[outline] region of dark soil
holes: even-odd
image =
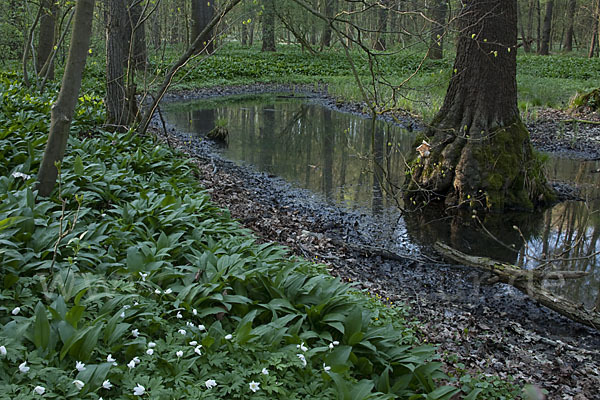
[[[262,241],[276,241],[289,247],[293,253],[328,265],[332,274],[356,283],[357,287],[379,295],[388,302],[408,304],[412,316],[419,320],[423,340],[440,345],[440,355],[455,354],[459,357],[446,363],[450,373],[457,362],[463,363],[469,371],[515,378],[519,384],[531,383],[548,390],[548,399],[600,399],[600,332],[575,323],[534,303],[525,295],[506,285],[481,286],[482,277],[471,268],[444,263],[436,253],[425,254],[419,251],[400,233],[394,238],[395,248],[384,251],[385,242],[376,240],[381,234],[382,222],[371,216],[337,208],[324,203],[307,191],[297,189],[280,179],[239,166],[221,158],[209,141],[196,141],[186,145],[180,133],[169,128],[168,139],[171,145],[188,154],[199,167],[201,184],[210,192],[214,202],[230,210],[231,216],[253,231]],[[574,117],[549,111],[540,114],[540,121],[529,124],[534,144],[541,150],[556,151],[583,159],[593,159],[600,156],[600,126],[580,124],[574,131],[571,123],[561,123],[559,118],[570,119]],[[166,100],[173,101],[231,94],[284,91],[320,98],[327,106],[347,112],[362,113],[361,105],[339,103],[323,95],[323,88],[261,85],[210,89],[194,92],[171,94]],[[403,125],[418,127],[420,123],[400,114]],[[156,119],[153,127],[160,132],[163,125]]]

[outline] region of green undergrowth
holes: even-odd
[[[210,57],[202,55],[190,61],[177,75],[172,89],[194,89],[222,85],[236,85],[260,83],[303,84],[327,84],[329,93],[342,101],[363,101],[362,93],[355,81],[351,66],[342,49],[326,50],[314,56],[294,46],[280,46],[276,53],[265,53],[256,48],[244,48],[235,44],[226,44]],[[375,58],[372,66],[377,75],[377,98],[382,108],[392,107],[410,111],[429,121],[442,104],[453,63],[454,54],[448,52],[443,60],[423,60],[423,52],[414,50],[391,50]],[[533,110],[540,107],[565,108],[576,94],[587,92],[600,86],[600,60],[567,55],[542,56],[522,54],[518,56],[518,91],[520,111],[530,116]],[[141,72],[137,73],[138,89],[153,88],[160,83],[170,64],[180,55],[174,49],[152,56],[150,66],[145,75]],[[374,96],[371,73],[371,67],[366,56],[354,48],[351,54],[358,73],[370,97]],[[102,88],[104,84],[104,62],[100,53],[95,53],[88,63],[86,75],[92,87]],[[400,86],[410,77],[409,81],[393,94],[391,88]]]
[[[40,97],[22,86],[15,75],[1,74],[0,83],[0,149],[3,162],[0,166],[0,297],[0,399],[58,398],[63,399],[170,399],[181,398],[216,399],[450,399],[462,388],[465,398],[484,398],[485,388],[446,377],[431,345],[419,345],[413,325],[404,322],[402,308],[388,308],[353,291],[352,286],[328,275],[323,267],[292,256],[279,244],[258,244],[252,234],[230,218],[228,212],[212,204],[207,193],[196,183],[197,170],[179,154],[148,137],[125,133],[110,133],[97,129],[103,117],[101,99],[91,92],[81,96],[66,156],[60,167],[60,184],[50,199],[36,197],[35,178],[46,138],[54,90]]]

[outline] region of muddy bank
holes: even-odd
[[[519,382],[534,383],[548,390],[552,399],[597,399],[600,385],[600,334],[540,307],[512,288],[503,285],[481,286],[481,275],[471,269],[445,263],[436,255],[411,244],[402,225],[397,226],[368,215],[344,210],[328,205],[307,191],[296,189],[282,180],[234,164],[221,158],[208,141],[193,141],[173,130],[169,130],[169,142],[194,158],[201,172],[199,179],[217,204],[229,209],[232,216],[251,229],[263,240],[284,243],[296,254],[328,264],[332,274],[357,283],[357,287],[376,293],[392,302],[402,302],[410,306],[410,314],[421,321],[423,339],[440,345],[440,354],[455,353],[459,357],[451,363],[462,362],[467,369],[506,377],[513,376]],[[290,91],[290,87],[278,85],[262,85],[231,88],[215,88],[204,91],[169,95],[168,101],[234,94],[280,91]],[[345,105],[324,97],[323,89],[311,86],[291,87],[297,95],[318,98],[332,108],[355,113],[361,113],[361,105]],[[599,152],[590,150],[562,149],[568,153],[587,158]],[[555,139],[541,127],[538,132],[546,132],[546,143]],[[383,222],[388,228],[382,232]],[[393,260],[389,253],[397,255]]]

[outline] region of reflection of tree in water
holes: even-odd
[[[430,245],[439,240],[462,252],[472,255],[489,257],[512,264],[517,264],[519,251],[525,243],[519,232],[513,229],[513,225],[519,226],[525,239],[538,233],[541,226],[539,214],[490,214],[474,218],[471,212],[460,210],[449,211],[441,207],[427,207],[425,210],[405,213],[405,220],[408,233],[413,241]]]

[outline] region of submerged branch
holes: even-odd
[[[596,329],[600,330],[600,313],[588,310],[582,305],[553,294],[541,286],[542,281],[548,279],[575,279],[587,276],[588,273],[580,271],[559,271],[545,272],[537,270],[529,271],[485,257],[479,257],[468,255],[440,242],[436,242],[435,249],[445,256],[462,264],[480,269],[493,275],[492,281],[500,282],[511,285],[528,295],[533,300],[575,321]]]

